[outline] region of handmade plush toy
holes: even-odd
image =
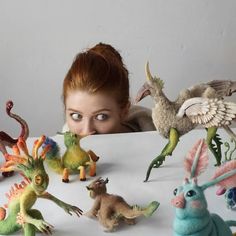
[[[80,180],[82,181],[86,180],[86,169],[88,166],[90,171],[89,174],[91,176],[96,176],[96,163],[99,159],[94,152],[90,150],[86,151],[80,147],[80,141],[83,137],[70,132],[66,132],[62,135],[64,135],[64,141],[66,148],[66,150],[62,157],[60,155],[60,151],[57,143],[50,138],[47,138],[44,145],[48,146],[48,144],[51,148],[46,154],[46,161],[51,168],[53,170],[62,175],[62,182],[69,183],[69,174],[80,174]]]
[[[236,221],[224,221],[219,215],[210,213],[207,208],[207,201],[204,194],[205,190],[210,187],[216,185],[226,188],[234,187],[236,184],[236,160],[232,160],[217,168],[213,177],[212,180],[202,185],[197,185],[197,178],[206,168],[208,163],[207,146],[206,142],[203,140],[199,140],[190,151],[186,157],[184,162],[184,166],[187,173],[188,177],[184,179],[184,184],[174,190],[175,197],[171,201],[173,206],[176,208],[175,213],[174,225],[173,226],[175,236],[231,236],[233,235],[229,227],[232,226],[236,226]]]
[[[213,100],[209,100],[205,103],[213,103],[213,107],[211,107],[207,104],[204,106],[205,110],[201,110],[202,114],[207,113],[214,116],[218,119],[222,115],[223,121],[229,122],[236,117],[236,104],[232,105],[233,109],[227,109],[227,104],[222,101],[223,96],[229,96],[236,91],[236,82],[227,80],[213,81],[207,83],[196,85],[188,89],[181,91],[178,97],[175,101],[170,101],[163,92],[164,83],[160,78],[152,77],[147,63],[146,68],[147,81],[140,90],[137,95],[136,101],[138,102],[146,96],[149,95],[154,99],[155,106],[152,111],[153,123],[162,136],[170,140],[161,152],[150,164],[147,171],[145,181],[147,181],[153,167],[158,167],[162,165],[166,156],[172,155],[172,153],[176,147],[179,141],[179,137],[196,128],[199,122],[193,122],[193,119],[187,116],[180,116],[184,114],[185,108],[182,109],[177,118],[178,111],[185,101],[191,98],[201,97],[209,99],[214,98],[221,103],[218,107],[218,103]],[[208,126],[206,142],[216,159],[217,165],[221,165],[221,142],[216,133],[218,127],[227,123],[220,123],[215,127],[216,122]],[[223,105],[226,109],[221,109]],[[212,108],[210,112],[209,112],[208,108]]]
[[[98,178],[98,179],[92,182],[87,188],[89,191],[90,197],[95,200],[94,204],[90,211],[88,211],[85,215],[91,218],[93,217],[97,217],[99,222],[105,229],[105,231],[112,231],[118,226],[120,221],[124,221],[128,224],[135,224],[135,218],[143,215],[147,217],[151,216],[160,204],[156,201],[151,202],[146,208],[142,208],[136,205],[135,206],[131,206],[121,197],[117,195],[109,194],[107,193],[106,184],[108,183],[108,179],[104,180],[102,178]]]
[[[39,231],[47,234],[51,234],[52,226],[43,219],[41,212],[31,208],[39,197],[53,201],[67,213],[71,215],[73,211],[79,217],[83,212],[77,207],[66,203],[58,199],[46,191],[49,183],[49,178],[44,168],[43,162],[44,160],[46,150],[38,156],[38,150],[45,138],[43,135],[35,144],[33,150],[33,156],[29,155],[24,139],[19,139],[18,145],[25,155],[25,156],[20,155],[20,153],[15,151],[15,155],[9,155],[9,162],[6,168],[14,168],[14,164],[21,163],[16,166],[22,172],[26,179],[19,184],[15,184],[7,195],[8,199],[7,208],[8,206],[8,214],[6,218],[6,209],[2,207],[0,209],[0,235],[8,235],[16,232],[22,228],[25,236],[34,236],[36,231]]]
[[[21,126],[21,132],[18,138],[15,139],[13,138],[3,131],[0,131],[0,150],[4,156],[6,161],[8,160],[7,152],[6,147],[8,147],[12,148],[16,145],[19,138],[23,138],[25,140],[27,139],[29,134],[29,130],[28,125],[26,121],[16,114],[12,113],[11,110],[13,107],[13,103],[12,101],[8,101],[6,104],[6,112],[8,116],[16,120]],[[13,171],[9,172],[2,172],[2,175],[5,177],[11,176],[13,173]]]

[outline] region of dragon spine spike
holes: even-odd
[[[196,177],[200,175],[206,168],[208,164],[207,145],[204,139],[201,139],[197,141],[197,142],[189,152],[186,157],[184,161],[184,166],[186,171],[190,176],[191,179]]]

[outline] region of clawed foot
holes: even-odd
[[[54,227],[48,223],[41,219],[31,219],[31,224],[33,224],[39,231],[44,233],[47,234],[52,234],[52,230]],[[16,218],[16,222],[21,225],[23,226],[27,223],[28,223],[25,217],[22,213],[18,213]]]
[[[119,225],[117,219],[113,219],[108,222],[106,222],[106,228],[103,230],[106,232],[110,232],[115,231],[115,228]]]
[[[149,178],[152,168],[156,168],[160,167],[163,163],[164,159],[165,161],[165,156],[159,155],[161,156],[159,156],[153,160],[149,166],[149,167],[146,174],[146,180],[145,178],[144,182],[147,182]]]

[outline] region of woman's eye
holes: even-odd
[[[106,114],[98,114],[97,116],[96,114],[96,119],[100,121],[103,121],[108,119],[108,115]]]
[[[71,118],[75,121],[79,121],[82,120],[82,115],[78,113],[72,113],[70,114]]]

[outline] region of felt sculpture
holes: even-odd
[[[77,207],[66,203],[58,199],[46,191],[49,183],[49,178],[44,168],[43,162],[46,150],[39,155],[38,150],[45,138],[43,135],[39,140],[36,141],[33,150],[33,156],[29,155],[27,147],[24,140],[20,138],[18,142],[18,147],[24,152],[24,156],[20,155],[20,151],[15,151],[15,155],[9,155],[9,159],[8,164],[3,168],[13,168],[17,167],[25,177],[25,180],[18,184],[14,184],[8,195],[7,193],[8,203],[4,206],[8,208],[8,214],[6,218],[6,209],[2,207],[0,209],[0,235],[8,235],[16,232],[22,228],[25,236],[34,236],[38,230],[39,231],[51,235],[52,227],[54,227],[45,221],[40,211],[32,208],[37,199],[40,198],[51,200],[64,210],[69,214],[75,213],[79,217],[83,212]],[[13,165],[17,163],[17,166]]]
[[[106,184],[108,183],[108,179],[104,180],[102,178],[98,178],[98,179],[92,182],[87,188],[89,191],[90,197],[95,200],[93,206],[85,215],[91,218],[93,217],[97,217],[99,222],[105,229],[105,231],[113,231],[119,224],[121,220],[128,224],[135,224],[135,218],[143,215],[147,217],[151,216],[160,204],[156,201],[151,202],[146,208],[142,208],[136,205],[135,206],[131,206],[120,196],[107,193]]]
[[[14,104],[13,103],[12,101],[7,101],[6,106],[6,112],[8,116],[16,120],[21,126],[21,132],[18,138],[15,139],[13,138],[3,131],[0,131],[0,150],[4,156],[6,161],[8,160],[8,157],[6,147],[8,147],[12,148],[16,145],[19,138],[23,138],[25,140],[27,139],[29,134],[29,130],[27,122],[18,115],[11,112],[11,108],[12,109]],[[9,171],[11,172],[2,172],[2,175],[5,177],[11,176],[13,173],[13,171]]]
[[[86,151],[80,146],[80,140],[84,137],[68,132],[63,133],[64,137],[64,142],[66,147],[66,151],[61,158],[59,147],[53,139],[49,138],[45,139],[44,147],[50,146],[50,150],[46,154],[46,161],[50,168],[56,172],[62,175],[62,182],[69,183],[69,174],[79,174],[81,182],[86,180],[86,172],[87,166],[89,169],[89,174],[91,177],[96,176],[96,163],[99,158],[92,150]]]
[[[174,231],[175,236],[233,236],[229,226],[236,226],[236,221],[231,220],[229,221],[224,221],[219,215],[210,213],[207,208],[207,201],[204,194],[204,191],[211,186],[218,185],[224,188],[234,187],[236,182],[236,160],[229,161],[217,168],[213,177],[210,181],[202,185],[198,185],[197,178],[207,168],[208,162],[207,145],[204,140],[199,140],[190,151],[186,157],[184,162],[184,166],[188,176],[184,180],[183,184],[174,190],[174,197],[171,202],[175,208]]]
[[[146,71],[147,81],[139,91],[136,100],[138,102],[146,96],[150,94],[154,101],[155,106],[152,110],[152,116],[154,125],[161,135],[170,140],[161,152],[150,164],[147,171],[145,181],[147,181],[150,175],[152,168],[162,166],[166,156],[172,155],[172,153],[176,147],[179,141],[179,137],[187,133],[197,127],[200,120],[205,122],[206,116],[203,118],[197,113],[197,119],[192,119],[192,116],[183,116],[188,106],[183,108],[177,118],[178,111],[185,101],[192,98],[198,98],[198,103],[200,103],[202,115],[206,112],[211,118],[215,117],[215,121],[221,116],[222,116],[224,122],[209,122],[207,133],[206,143],[216,159],[217,165],[221,165],[221,142],[217,133],[217,127],[224,125],[228,131],[227,125],[236,117],[236,104],[223,102],[222,99],[225,96],[229,96],[236,91],[236,81],[222,80],[214,80],[207,83],[196,85],[188,89],[181,91],[178,97],[175,101],[170,101],[163,92],[164,83],[160,78],[154,77],[151,75],[148,64],[146,66]],[[192,102],[196,102],[196,100],[192,101],[188,101],[188,103]],[[201,102],[199,98],[203,98]],[[197,110],[192,109],[193,112]],[[224,109],[221,109],[222,105]]]

